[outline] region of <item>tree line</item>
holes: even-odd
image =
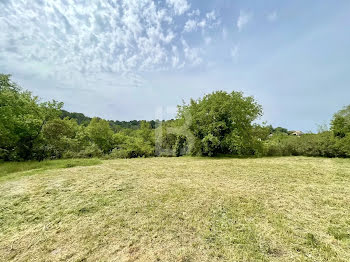
[[[138,129],[141,127],[141,123],[146,120],[137,120],[125,121],[111,120],[107,120],[111,127],[114,131],[118,131],[122,129]],[[60,118],[63,119],[67,117],[67,118],[71,119],[75,119],[79,125],[82,125],[87,126],[93,118],[86,116],[82,113],[73,112],[69,112],[65,110],[61,109],[61,113]],[[145,121],[149,123],[154,130],[156,123],[155,119],[150,121]]]
[[[105,120],[97,117],[91,118],[79,113],[71,113],[62,109],[63,103],[55,101],[43,102],[29,91],[24,90],[11,80],[11,75],[0,74],[0,160],[13,161],[38,160],[60,158],[85,158],[89,157],[122,158],[161,156],[201,155],[206,156],[234,155],[239,156],[273,156],[296,155],[334,157],[350,157],[350,106],[341,110],[334,115],[330,130],[321,131],[316,134],[305,134],[301,136],[291,136],[287,129],[280,127],[274,128],[270,125],[254,123],[262,114],[262,108],[253,97],[246,97],[240,92],[233,92],[217,91],[196,100],[192,99],[188,104],[179,105],[176,119],[164,121],[119,121]]]

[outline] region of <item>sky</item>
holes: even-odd
[[[44,100],[54,99],[63,102],[66,110],[109,119],[118,120],[173,118],[176,114],[176,106],[217,90],[241,91],[247,96],[252,96],[263,106],[264,114],[259,121],[264,121],[275,126],[282,126],[292,130],[317,131],[318,126],[328,124],[334,113],[350,103],[350,1],[346,0],[297,0],[291,1],[269,0],[236,0],[92,0],[0,0],[0,72],[12,75],[13,80]]]

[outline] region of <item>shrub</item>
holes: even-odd
[[[87,146],[77,154],[77,157],[81,158],[85,158],[100,157],[103,155],[103,151],[95,144],[93,143]]]
[[[115,142],[117,142],[117,145],[112,151],[109,155],[112,159],[113,157],[118,158],[128,158],[143,157],[147,157],[154,156],[154,147],[151,143],[147,142],[145,142],[142,138],[138,137],[134,137],[126,136],[122,134],[119,134],[115,136]]]

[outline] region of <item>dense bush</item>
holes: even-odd
[[[276,134],[264,143],[264,155],[269,156],[288,156],[295,155],[293,156],[336,157],[350,157],[350,136],[346,136],[345,138],[339,138],[334,136],[333,132],[328,131],[317,134],[306,134],[299,137],[297,136],[290,136],[286,135]]]
[[[137,136],[130,136],[120,133],[116,133],[114,136],[114,140],[115,146],[110,155],[111,158],[126,158],[143,157],[141,156],[147,157],[154,156],[154,145],[151,140],[149,140],[145,137],[141,136],[146,134],[142,132],[138,132]],[[151,134],[148,135],[151,136]],[[145,130],[140,130],[143,131]]]

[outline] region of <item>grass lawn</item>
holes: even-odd
[[[83,167],[85,159],[78,163],[51,164],[50,168],[40,166],[20,168],[23,163],[17,163],[17,168],[10,168],[7,163],[0,163],[0,261],[176,261],[350,261],[350,160],[297,157],[246,159],[216,159],[183,157],[179,158],[159,158],[94,161]]]

